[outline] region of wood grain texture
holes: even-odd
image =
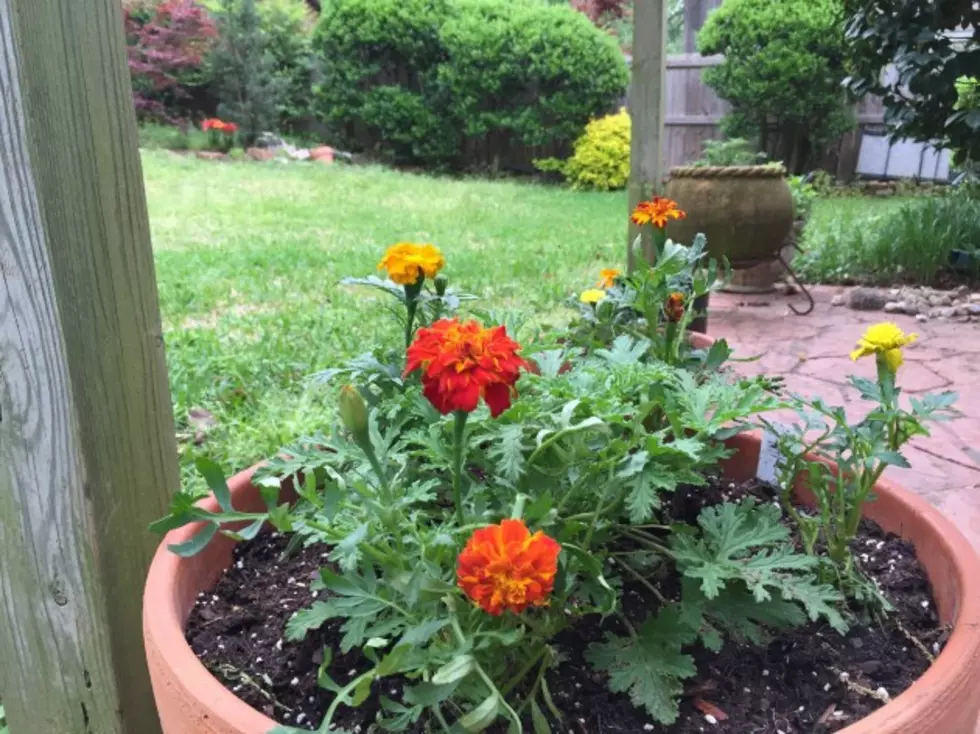
[[[141,589],[156,542],[145,526],[164,512],[170,492],[178,485],[173,419],[168,389],[151,248],[122,31],[121,9],[117,0],[0,0],[0,620],[0,687],[13,732],[152,734],[159,731],[141,643]]]
[[[634,4],[634,23],[632,73],[629,103],[632,124],[631,145],[631,167],[628,188],[629,213],[641,201],[659,189],[663,176],[665,98],[666,76],[666,51],[667,13],[666,0],[636,0]],[[633,242],[641,231],[630,221],[627,237],[627,262],[629,271],[634,268]],[[653,258],[653,248],[649,228],[644,228],[643,253],[648,260]]]

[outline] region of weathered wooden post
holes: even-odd
[[[127,66],[119,0],[0,0],[0,690],[12,731],[19,734],[148,734],[159,731],[143,655],[140,620],[142,583],[156,541],[145,526],[162,513],[179,477],[151,248]]]
[[[636,0],[634,6],[634,23],[632,77],[629,100],[632,127],[631,142],[631,168],[628,189],[629,212],[640,202],[648,197],[659,187],[663,176],[664,98],[666,79],[666,62],[667,0]],[[633,257],[632,244],[639,231],[631,222],[628,233],[627,250],[628,269],[633,270]],[[653,247],[649,229],[645,229],[643,251],[648,260],[653,258]]]

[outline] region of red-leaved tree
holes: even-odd
[[[631,3],[630,0],[572,0],[571,4],[573,8],[585,14],[598,26],[624,17]]]
[[[216,41],[218,34],[216,26],[206,9],[193,0],[166,0],[152,9],[126,8],[125,15],[129,66],[133,87],[134,102],[139,118],[178,122],[181,116],[178,111],[181,100],[189,97],[187,88],[203,83],[202,69],[206,55]]]

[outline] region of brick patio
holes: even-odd
[[[907,395],[953,388],[960,395],[956,407],[963,417],[948,423],[932,424],[932,437],[914,439],[906,451],[911,469],[888,468],[889,477],[928,499],[958,526],[976,547],[980,548],[980,334],[980,324],[933,320],[922,324],[910,316],[857,311],[831,305],[831,298],[843,289],[835,287],[817,287],[812,290],[817,306],[809,316],[796,316],[788,309],[788,303],[804,304],[801,296],[712,294],[709,321],[709,334],[728,339],[738,357],[762,355],[759,361],[739,365],[739,371],[749,374],[763,372],[784,376],[789,391],[821,396],[831,404],[844,406],[849,415],[859,418],[871,404],[860,400],[856,391],[847,385],[847,374],[855,373],[874,378],[874,360],[868,359],[851,362],[848,355],[867,325],[888,318],[908,332],[918,332],[920,340],[905,350],[905,363],[899,374],[899,383]]]

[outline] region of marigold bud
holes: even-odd
[[[439,274],[434,280],[434,284],[436,292],[440,297],[444,296],[447,290],[448,284],[448,279],[444,274]]]
[[[348,384],[341,389],[339,400],[339,412],[344,426],[359,444],[369,440],[368,419],[368,411],[366,403],[357,388]]]

